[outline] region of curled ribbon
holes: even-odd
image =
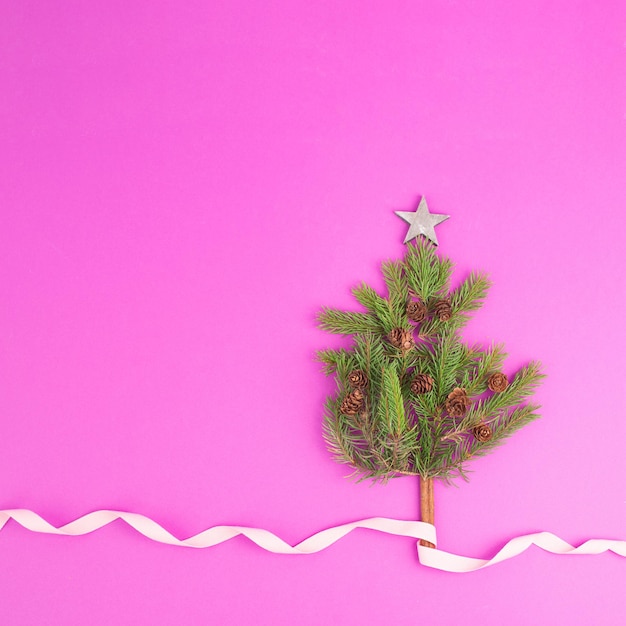
[[[0,510],[0,531],[11,518],[25,528],[33,532],[71,536],[85,535],[120,519],[144,536],[156,542],[185,547],[206,548],[219,544],[242,534],[260,547],[270,552],[281,554],[312,554],[327,548],[354,530],[360,528],[416,539],[422,539],[436,545],[436,532],[434,526],[424,522],[398,520],[380,517],[370,518],[325,529],[292,546],[271,532],[260,528],[226,525],[212,527],[181,541],[152,519],[139,514],[110,510],[101,510],[89,513],[63,526],[55,527],[33,511],[22,509]],[[541,532],[513,538],[495,556],[488,560],[465,557],[429,547],[418,545],[419,562],[426,566],[450,572],[466,572],[478,570],[517,556],[533,544],[553,554],[598,554],[608,551],[626,557],[626,541],[601,539],[588,540],[576,548],[550,532]]]

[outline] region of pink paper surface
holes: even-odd
[[[483,268],[494,282],[489,299],[464,332],[467,340],[506,342],[509,373],[533,357],[542,360],[549,377],[538,394],[544,416],[490,456],[473,462],[470,483],[436,487],[436,520],[441,548],[486,559],[514,535],[549,529],[574,544],[592,537],[626,539],[626,332],[626,183],[626,5],[622,2],[342,2],[33,2],[3,1],[0,24],[0,508],[32,508],[57,525],[100,507],[148,514],[181,538],[218,523],[261,526],[294,543],[322,528],[370,516],[417,519],[417,482],[407,477],[380,487],[346,481],[347,468],[332,462],[321,438],[322,402],[333,386],[313,360],[315,350],[345,342],[315,329],[314,316],[320,306],[353,307],[349,289],[363,279],[381,289],[380,261],[402,255],[406,226],[392,211],[413,210],[424,193],[432,211],[453,216],[437,228],[441,251],[456,260],[459,277]],[[552,556],[535,549],[494,568],[461,577],[418,566],[414,541],[359,530],[321,554],[300,557],[266,554],[241,537],[205,551],[153,544],[118,522],[90,536],[72,538],[31,534],[10,522],[0,535],[3,570],[0,621],[15,624],[451,624],[616,624],[626,617],[626,561],[616,556]]]

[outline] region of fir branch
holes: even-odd
[[[513,380],[505,390],[473,404],[465,417],[459,426],[460,429],[465,429],[487,419],[505,409],[523,403],[527,397],[533,394],[535,390],[545,376],[541,372],[541,363],[533,361],[518,371]]]
[[[401,261],[384,261],[381,267],[382,272],[388,291],[389,298],[398,298],[406,301],[408,293],[408,286],[406,278],[404,274],[404,266]]]
[[[416,466],[420,468],[420,473],[424,471],[430,466],[432,458],[432,453],[434,441],[433,440],[432,422],[426,417],[418,413],[417,431],[419,434],[417,445],[415,452]]]
[[[340,413],[336,401],[330,399],[326,402],[323,426],[323,436],[331,453],[338,462],[350,465],[355,469],[355,474],[367,477],[374,477],[381,473],[381,465],[384,465],[384,461],[375,451],[365,431],[360,428],[355,424],[353,419]],[[390,469],[386,467],[382,473],[387,473]]]
[[[383,383],[385,390],[389,395],[393,408],[393,414],[395,418],[393,432],[398,436],[405,432],[407,424],[404,401],[398,376],[394,369],[389,368],[384,370],[383,377]]]
[[[476,356],[476,360],[474,366],[467,371],[463,379],[462,386],[466,388],[468,395],[472,396],[477,395],[486,391],[488,376],[492,373],[500,370],[506,357],[503,344],[493,344],[490,348],[484,351],[475,348],[472,350]]]
[[[398,261],[387,261],[382,264],[382,271],[388,291],[389,302],[394,318],[397,322],[396,326],[401,326],[407,321],[406,314],[406,308],[409,297],[409,289],[404,270],[404,266],[402,262]]]
[[[353,354],[357,369],[360,369],[365,372],[369,380],[375,385],[379,382],[381,372],[389,364],[386,355],[384,342],[380,336],[368,333],[363,335],[357,335],[355,339],[355,345]]]
[[[370,287],[367,284],[363,283],[351,290],[355,297],[368,311],[372,315],[376,317],[385,333],[389,333],[392,329],[401,325],[403,321],[394,309],[390,301],[380,296]]]
[[[397,473],[410,474],[415,473],[413,461],[417,432],[417,428],[412,428],[400,435],[396,435],[392,437],[391,442],[392,453],[391,457],[393,461],[392,465],[393,471]]]
[[[324,307],[318,316],[318,321],[319,325],[322,329],[332,333],[344,335],[350,335],[362,333],[373,333],[380,332],[381,328],[376,318],[370,314],[354,312],[346,312],[331,308]]]
[[[451,293],[450,299],[453,315],[459,317],[458,323],[463,326],[469,319],[467,313],[477,310],[481,308],[489,290],[491,283],[486,274],[477,272],[472,272],[468,278],[456,289]]]
[[[434,299],[429,302],[430,318],[421,325],[419,331],[420,338],[424,340],[430,340],[445,332],[454,332],[466,325],[469,320],[469,313],[481,307],[489,289],[490,283],[486,275],[473,272],[460,286],[451,293],[449,297],[451,310],[451,318],[442,322],[436,314],[435,307],[438,299]],[[446,297],[446,293],[440,293],[440,297]]]
[[[530,403],[526,405],[517,407],[511,411],[504,412],[496,420],[492,420],[490,424],[493,430],[493,436],[489,441],[481,443],[473,438],[468,445],[468,454],[472,457],[483,456],[502,444],[509,437],[519,429],[540,417],[537,411],[541,407],[537,404]]]
[[[346,429],[341,427],[337,415],[336,404],[333,400],[329,398],[325,405],[323,425],[323,436],[329,450],[336,461],[346,464],[357,465],[358,461],[355,454],[355,447],[354,443],[348,435]]]
[[[434,296],[447,290],[453,266],[449,259],[437,256],[434,245],[420,237],[414,245],[408,244],[404,262],[407,284],[411,289],[422,301],[426,302]]]
[[[351,358],[351,354],[348,350],[342,349],[325,349],[317,351],[316,356],[317,360],[324,364],[323,371],[326,375],[330,375],[336,372],[338,368],[338,364],[345,362]]]
[[[398,376],[393,368],[389,367],[383,370],[377,416],[379,423],[387,432],[398,435],[404,431],[406,427],[406,418],[403,399]]]
[[[459,376],[459,371],[462,366],[465,355],[465,351],[456,333],[446,333],[441,338],[439,342],[433,345],[432,358],[433,364],[432,369],[434,373],[436,395],[438,404],[443,404],[449,393],[456,387]]]
[[[374,315],[378,315],[379,310],[387,308],[386,300],[379,295],[375,290],[365,283],[361,283],[361,284],[351,289],[353,294],[359,303],[367,309],[370,314]]]

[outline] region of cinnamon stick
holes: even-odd
[[[434,524],[434,482],[432,478],[425,479],[420,476],[420,503],[421,521]],[[420,540],[420,545],[428,547],[435,548],[435,545],[425,540]]]

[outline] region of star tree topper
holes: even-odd
[[[395,214],[411,225],[409,229],[403,243],[407,243],[411,240],[416,238],[422,234],[437,246],[438,242],[434,227],[449,218],[449,215],[439,214],[431,214],[424,196],[423,195],[415,212],[399,211],[395,211]]]

